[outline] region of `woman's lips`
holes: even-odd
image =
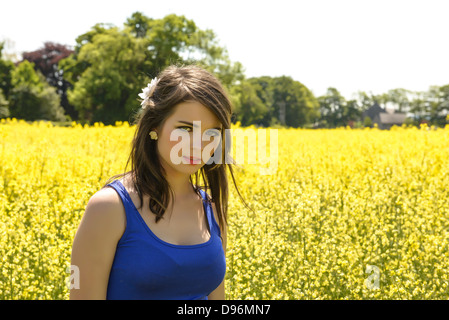
[[[198,158],[190,157],[184,157],[186,156],[182,157],[187,160],[188,162],[189,160],[189,164],[200,164],[201,162],[202,161]]]

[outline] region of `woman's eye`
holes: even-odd
[[[220,136],[220,131],[213,129],[212,130],[208,130],[207,133],[209,136]]]
[[[183,130],[188,131],[192,129],[191,127],[183,126],[181,127],[179,127],[177,128]]]
[[[206,134],[210,136],[219,136],[221,135],[220,131],[215,129],[211,129],[211,130],[206,131]],[[177,128],[188,132],[192,132],[192,128],[187,126],[182,126]]]

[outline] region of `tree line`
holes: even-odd
[[[414,92],[403,89],[395,89],[379,96],[359,91],[352,100],[347,100],[334,88],[329,88],[323,96],[316,97],[304,84],[287,76],[275,77],[266,76],[247,78],[241,63],[231,61],[226,50],[220,43],[212,30],[201,30],[192,20],[172,14],[160,19],[154,19],[135,11],[120,28],[110,24],[97,24],[76,39],[76,45],[72,48],[60,44],[48,42],[36,51],[23,53],[21,61],[15,63],[1,57],[4,44],[0,43],[0,118],[13,117],[29,121],[48,120],[61,123],[75,121],[91,124],[98,122],[113,124],[117,121],[130,121],[139,108],[138,94],[154,76],[171,64],[197,64],[207,69],[220,79],[230,95],[235,108],[232,123],[239,121],[243,125],[299,127],[306,128],[333,128],[343,126],[362,127],[368,124],[362,118],[363,111],[376,103],[408,114],[408,123],[416,125],[424,121],[434,125],[444,126],[449,118],[449,85],[440,87],[430,87],[428,92]]]

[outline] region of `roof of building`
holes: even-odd
[[[377,102],[375,102],[372,106],[363,112],[363,117],[369,116],[371,119],[374,119],[378,114],[387,112],[382,108],[381,108]]]
[[[405,121],[406,117],[406,114],[402,113],[381,113],[379,114],[380,120],[380,122],[384,124],[401,124]]]

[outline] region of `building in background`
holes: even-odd
[[[362,122],[366,124],[367,120],[366,118],[368,117],[372,125],[377,124],[379,129],[390,129],[393,125],[400,126],[405,122],[406,117],[406,113],[397,113],[393,111],[391,112],[387,111],[379,106],[378,103],[374,103],[371,107],[363,112],[362,117]]]

